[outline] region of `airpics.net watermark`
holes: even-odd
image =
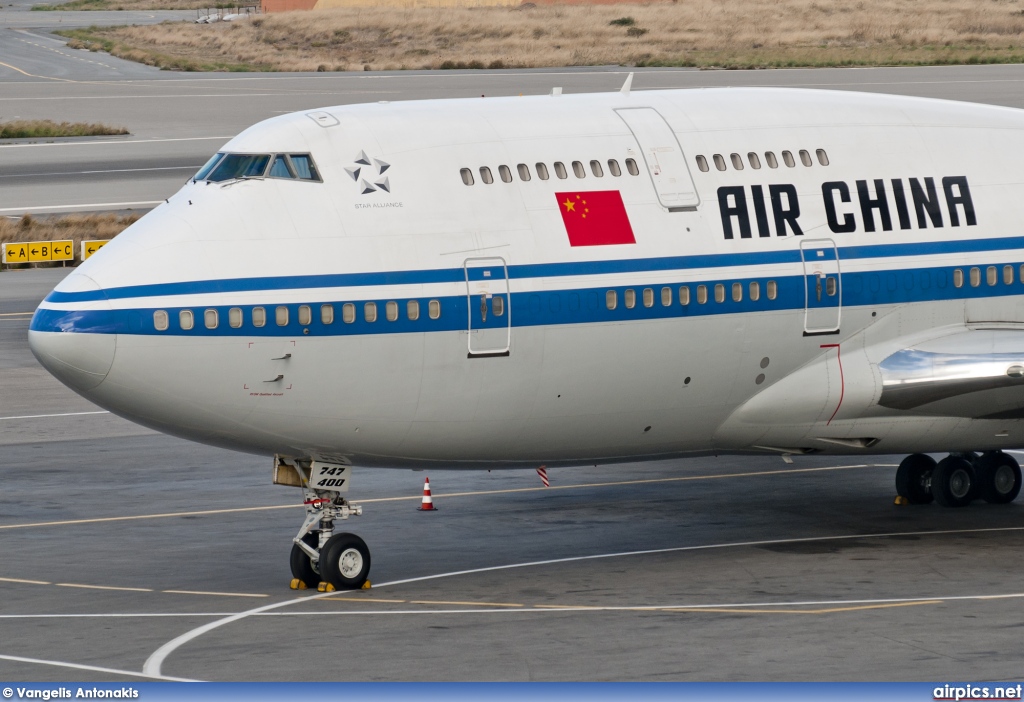
[[[60,687],[19,687],[15,688],[6,687],[2,691],[3,699],[31,699],[47,701],[52,700],[75,699],[135,699],[139,697],[139,691],[131,687],[125,687],[110,689],[80,687],[76,688]]]
[[[1023,684],[989,687],[991,686],[959,685],[953,685],[947,684],[933,689],[933,699],[945,701],[950,700],[957,702],[971,702],[979,700],[989,700],[993,701],[1004,700],[1021,700]]]

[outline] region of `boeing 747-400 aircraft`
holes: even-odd
[[[363,540],[334,526],[361,509],[346,499],[352,468],[511,468],[607,463],[734,452],[789,454],[907,454],[896,474],[896,491],[910,503],[1011,502],[1021,489],[1021,468],[1004,450],[1024,443],[1024,195],[1017,154],[1024,152],[1024,111],[926,99],[812,90],[722,89],[631,92],[628,83],[615,93],[349,105],[283,116],[258,123],[227,143],[183,188],[74,271],[40,304],[31,324],[30,345],[42,364],[71,388],[118,415],[169,434],[273,458],[274,482],[303,487],[307,516],[292,546],[293,586],[359,587],[367,580],[371,556]],[[949,453],[936,463],[926,452]]]

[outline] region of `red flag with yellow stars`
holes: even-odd
[[[555,193],[571,247],[625,244],[636,244],[635,238],[619,190],[563,193]]]

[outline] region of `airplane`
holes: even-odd
[[[298,112],[259,122],[232,139],[176,193],[75,269],[38,305],[28,334],[33,353],[52,374],[92,402],[141,425],[205,444],[272,457],[273,483],[301,487],[307,514],[291,548],[292,588],[359,589],[368,579],[371,552],[360,537],[335,528],[362,509],[347,498],[353,468],[484,469],[588,465],[708,455],[906,454],[894,476],[899,501],[915,504],[1011,503],[1021,489],[1021,468],[1007,451],[1024,443],[1024,238],[1015,230],[1024,214],[1017,154],[1024,149],[1024,112],[1008,108],[908,97],[806,89],[742,88],[634,91],[629,77],[620,92],[369,103]]]

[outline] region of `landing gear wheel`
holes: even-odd
[[[985,452],[974,464],[980,496],[988,503],[997,504],[1003,504],[1011,502],[1017,497],[1021,489],[1022,481],[1022,473],[1018,463],[1014,458],[1003,452]]]
[[[339,533],[329,539],[322,550],[319,564],[321,577],[339,590],[360,589],[367,580],[370,568],[370,553],[364,541],[356,535],[349,533]]]
[[[939,462],[932,473],[931,488],[936,502],[942,506],[951,507],[962,507],[968,505],[975,495],[977,482],[974,470],[970,462],[966,459],[959,456],[950,455]]]
[[[935,460],[924,454],[912,454],[902,460],[897,470],[895,479],[897,494],[905,498],[911,504],[930,504],[934,498],[931,487],[932,475],[936,465]]]
[[[307,553],[300,548],[297,544],[293,543],[290,558],[290,566],[293,577],[303,582],[307,587],[315,590],[321,581],[321,578],[317,564],[313,562]],[[303,536],[302,541],[316,551],[319,544],[319,532],[310,532]]]

